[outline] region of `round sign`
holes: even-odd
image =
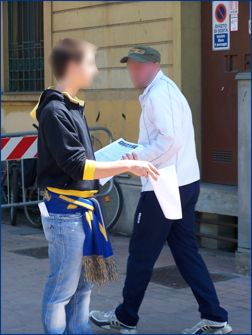
[[[215,12],[215,17],[217,21],[217,22],[222,23],[224,22],[227,16],[227,10],[225,5],[221,3],[216,7]]]

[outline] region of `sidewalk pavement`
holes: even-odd
[[[2,223],[2,334],[43,334],[40,319],[40,303],[43,286],[46,280],[48,272],[48,260],[46,256],[46,241],[41,230],[18,224],[17,228]],[[151,282],[149,286],[143,303],[140,312],[139,333],[179,334],[183,328],[190,326],[199,321],[199,316],[197,310],[197,305],[189,288],[175,288],[176,282],[175,278],[173,287],[166,286]],[[227,276],[228,280],[216,282],[216,286],[222,306],[229,310],[230,322],[235,334],[251,334],[250,309],[250,277],[239,275],[235,272],[234,255],[230,253],[211,251],[202,248],[201,252],[211,272],[216,274]],[[121,300],[121,291],[124,282],[129,238],[120,236],[112,236],[112,241],[118,264],[120,276],[118,281],[102,288],[94,288],[92,295],[91,309],[112,310]],[[169,248],[165,246],[154,268],[158,268],[174,264]],[[94,327],[94,334],[106,334],[106,332]]]

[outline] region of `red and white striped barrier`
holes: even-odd
[[[2,137],[1,140],[1,161],[16,160],[26,159],[31,158],[37,158],[37,135],[26,135],[28,136],[6,137]]]

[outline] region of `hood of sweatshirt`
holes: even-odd
[[[81,106],[84,106],[84,101],[79,99],[76,97],[72,98],[68,92],[61,92],[51,88],[44,90],[40,97],[38,102],[31,112],[30,113],[31,116],[34,121],[39,121],[41,111],[45,105],[49,103],[52,100],[57,100],[63,102],[66,96],[71,102],[72,102],[77,104]]]

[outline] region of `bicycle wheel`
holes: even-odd
[[[1,162],[1,203],[4,204],[8,202],[8,197],[7,182],[6,184],[7,178],[7,173],[6,162]]]
[[[123,200],[122,192],[120,187],[118,183],[114,181],[113,186],[111,191],[108,195],[100,197],[100,201],[103,212],[106,228],[110,230],[113,226],[114,227],[118,220],[120,216],[122,210]],[[104,185],[104,187],[102,187],[101,192],[104,192],[108,186]]]
[[[17,165],[13,165],[12,168],[11,184],[10,197],[11,203],[15,203],[18,202],[18,192],[19,188],[18,185],[18,169]],[[11,225],[15,226],[17,221],[17,212],[18,208],[14,206],[15,207],[11,207],[10,211],[10,215]]]
[[[24,212],[27,219],[30,225],[36,228],[41,228],[42,226],[41,217],[38,205],[32,205],[28,206],[24,206]],[[40,191],[38,191],[38,189],[34,187],[29,187],[31,188],[26,189],[26,196],[28,201],[34,201],[38,200],[39,197],[42,198],[42,192]]]

